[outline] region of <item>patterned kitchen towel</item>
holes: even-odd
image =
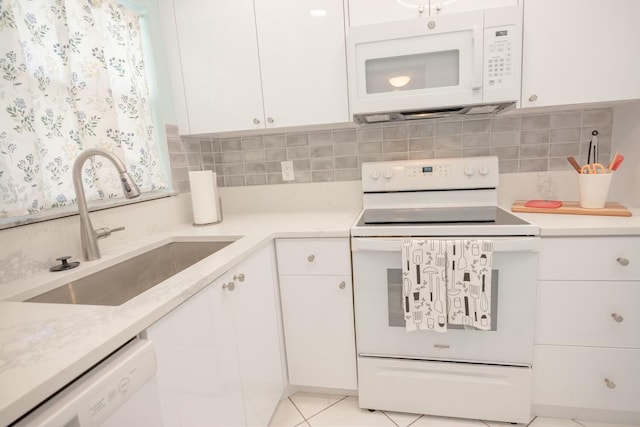
[[[446,245],[447,271],[447,301],[448,323],[483,330],[491,330],[491,291],[493,247],[493,240],[449,240]]]
[[[447,248],[444,240],[403,240],[402,247],[403,311],[407,331],[429,330],[441,332],[446,332],[447,328],[446,299],[446,270],[447,266],[446,255]]]

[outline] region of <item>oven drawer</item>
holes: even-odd
[[[628,349],[573,347],[539,345],[535,347],[534,362],[534,381],[533,404],[566,407],[638,412],[638,396],[640,396],[640,350]]]
[[[640,237],[573,237],[569,238],[543,238],[539,264],[539,280],[638,280],[640,276]]]
[[[640,282],[631,282],[625,281],[611,282],[564,281],[566,282],[540,281],[538,287],[538,302],[535,343],[542,344],[575,345],[613,347],[640,348],[640,314],[638,310],[638,301],[640,301]]]
[[[279,274],[284,275],[351,275],[351,261],[349,241],[347,238],[318,238],[316,239],[276,239],[276,249]]]
[[[531,368],[524,368],[394,359],[358,357],[359,388],[359,407],[367,409],[380,409],[403,412],[511,422],[526,423],[530,421],[530,411],[532,372]]]

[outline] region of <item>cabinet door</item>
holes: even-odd
[[[255,4],[265,113],[268,127],[308,125],[349,121],[343,2],[339,0],[314,0],[310,1],[288,0],[255,0]]]
[[[280,338],[281,337],[276,298],[275,275],[275,258],[272,244],[269,244],[247,260],[231,270],[229,275],[236,287],[232,293],[234,326],[237,343],[237,350],[243,391],[247,425],[267,425],[281,397],[285,387],[284,380]]]
[[[323,276],[287,275],[280,277],[280,284],[289,376],[290,383],[294,385],[349,389],[357,389],[356,368],[356,359],[351,276]]]
[[[260,128],[264,126],[264,117],[257,43],[253,4],[253,0],[215,1],[191,0],[174,0],[175,20],[181,60],[185,98],[190,127],[186,133],[183,129],[179,132],[192,134]]]
[[[153,342],[158,363],[157,380],[162,406],[162,413],[165,425],[186,427],[195,426],[238,426],[245,425],[241,380],[232,321],[232,305],[229,300],[231,294],[221,288],[225,278],[221,278],[168,314],[146,330],[147,338]]]
[[[524,4],[522,107],[531,107],[598,102],[640,98],[640,55],[635,54],[640,48],[640,30],[636,17],[640,16],[640,3],[636,0],[620,0],[605,2],[597,0],[526,0]]]

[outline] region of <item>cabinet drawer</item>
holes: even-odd
[[[349,239],[345,238],[321,238],[317,239],[276,239],[277,258],[279,274],[314,275],[351,275]]]
[[[640,280],[640,237],[573,237],[571,238],[543,238],[539,261],[539,280]]]
[[[638,312],[638,301],[640,301],[640,281],[634,282],[623,281],[615,282],[608,281],[598,282],[565,281],[567,282],[541,281],[538,287],[538,295],[536,337],[536,343],[543,344],[576,345],[613,347],[640,348],[640,316]]]
[[[640,350],[579,347],[569,347],[537,345],[534,351],[534,381],[533,404],[581,408],[637,412],[640,393],[640,372],[637,368],[640,364]]]

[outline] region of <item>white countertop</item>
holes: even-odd
[[[103,252],[101,260],[81,263],[78,268],[65,272],[47,273],[0,288],[0,299],[13,301],[0,301],[0,425],[7,425],[71,381],[86,370],[247,257],[251,253],[277,237],[346,237],[359,211],[352,210],[338,212],[229,215],[221,224],[201,227],[184,226],[132,242],[124,247]],[[119,306],[97,306],[31,303],[17,302],[121,261],[132,256],[173,240],[216,238],[241,236],[237,241],[178,274]]]
[[[340,211],[242,214],[228,215],[221,224],[201,227],[184,226],[154,234],[150,236],[104,252],[100,260],[82,263],[78,268],[62,273],[46,273],[0,287],[0,310],[0,425],[8,424],[78,376],[113,351],[265,244],[278,237],[348,237],[350,228],[359,212],[353,209]],[[109,266],[135,255],[173,240],[206,239],[239,238],[236,242],[120,306],[101,306],[25,303],[20,301]],[[540,226],[541,236],[634,235],[640,235],[640,209],[634,209],[632,218],[545,214],[516,214],[524,219]]]

